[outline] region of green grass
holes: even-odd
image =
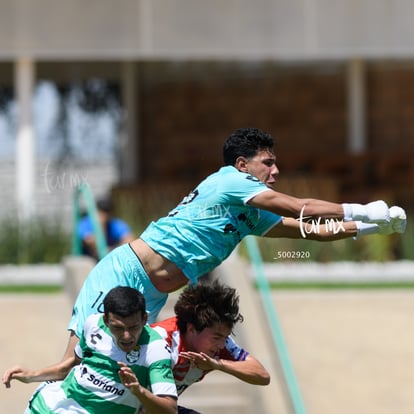
[[[269,285],[272,290],[355,290],[372,290],[407,289],[414,289],[414,281],[394,282],[339,282],[296,282],[294,281],[290,282],[285,281],[281,282],[270,282]],[[63,292],[63,287],[58,285],[25,285],[23,286],[11,285],[0,286],[0,294],[24,294],[28,293],[33,294],[54,294]]]
[[[288,282],[284,281],[282,282],[270,282],[269,285],[272,290],[356,290],[375,290],[398,289],[414,289],[414,282],[348,282],[294,282],[296,281]],[[10,285],[0,286],[0,294],[24,294],[28,293],[33,294],[54,294],[63,292],[63,287],[58,285],[23,285],[25,286]]]
[[[0,285],[0,293],[33,293],[52,294],[59,293],[63,291],[63,287],[59,285]]]
[[[365,290],[374,289],[376,290],[381,289],[414,289],[414,281],[388,282],[346,282],[342,281],[324,282],[299,282],[291,281],[293,282],[284,281],[282,282],[270,282],[269,285],[272,290],[276,290],[280,289],[287,290],[298,290],[319,289],[323,290],[340,289],[338,290],[351,289]]]

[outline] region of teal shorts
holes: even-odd
[[[72,317],[68,326],[68,330],[74,331],[79,338],[81,335],[84,323],[88,316],[94,313],[103,313],[103,300],[106,294],[113,288],[119,286],[127,286],[135,288],[143,294],[146,300],[148,316],[148,323],[154,323],[160,311],[167,301],[168,294],[160,292],[155,288],[145,271],[140,261],[128,243],[115,249],[109,253],[96,264],[85,280],[76,300],[72,313]]]

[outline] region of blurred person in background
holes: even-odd
[[[113,204],[110,197],[98,199],[97,204],[98,221],[101,225],[106,240],[108,251],[110,251],[117,247],[130,242],[135,239],[128,224],[121,219],[113,216]],[[77,232],[78,236],[82,242],[82,254],[89,256],[98,261],[99,259],[96,242],[94,234],[94,229],[92,219],[86,213],[77,226]]]

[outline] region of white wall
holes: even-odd
[[[414,26],[411,19],[414,14],[414,2],[407,0],[178,0],[75,0],[68,1],[45,0],[0,0],[0,59],[9,60],[21,55],[30,56],[36,60],[55,58],[113,59],[142,58],[178,58],[182,57],[221,58],[321,59],[329,58],[413,56],[414,52]]]
[[[116,169],[113,163],[80,165],[76,167],[74,166],[62,166],[59,168],[54,164],[48,161],[38,161],[36,165],[35,192],[34,196],[36,205],[36,212],[41,217],[52,217],[61,218],[66,225],[70,226],[72,221],[72,212],[74,188],[82,181],[87,182],[90,186],[94,195],[98,197],[105,195],[110,191],[112,185],[116,183],[118,178]],[[0,210],[0,220],[10,215],[13,215],[16,210],[15,179],[14,161],[0,161],[0,205],[2,206]]]

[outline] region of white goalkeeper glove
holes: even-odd
[[[390,214],[388,206],[384,201],[378,200],[364,205],[360,204],[352,203],[346,203],[342,204],[344,212],[344,221],[361,221],[367,223],[378,223],[385,224],[390,222]]]
[[[390,223],[375,224],[377,223],[367,223],[359,221],[356,221],[357,233],[357,237],[360,236],[378,233],[382,235],[389,235],[395,233],[404,233],[406,228],[407,222],[407,218],[404,209],[398,206],[392,206],[389,210],[390,219]]]

